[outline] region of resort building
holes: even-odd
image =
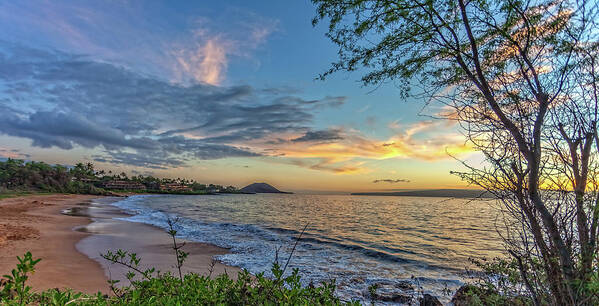
[[[107,189],[128,190],[146,190],[146,186],[138,182],[131,181],[113,180],[112,181],[108,181],[103,184],[103,188]]]
[[[180,191],[191,192],[192,190],[193,189],[189,186],[183,184],[173,183],[163,183],[165,184],[160,184],[160,190],[165,191]]]

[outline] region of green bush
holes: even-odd
[[[31,293],[31,287],[25,285],[28,278],[28,274],[35,272],[35,265],[41,260],[39,259],[34,260],[31,253],[27,252],[23,257],[17,257],[18,263],[15,269],[13,269],[9,275],[4,275],[5,280],[1,283],[2,287],[0,291],[0,301],[4,302],[5,299],[9,304],[22,305],[26,303]]]
[[[169,273],[162,273],[153,268],[143,270],[140,265],[141,260],[136,254],[121,250],[107,252],[101,256],[112,263],[124,266],[129,270],[126,275],[131,284],[123,287],[117,287],[118,280],[108,280],[113,294],[109,296],[104,294],[88,295],[70,290],[61,291],[55,288],[38,293],[33,293],[31,287],[25,285],[29,273],[34,272],[34,267],[40,260],[35,260],[29,252],[22,258],[18,257],[19,262],[11,275],[5,275],[6,281],[0,283],[0,305],[23,305],[30,304],[53,305],[217,305],[336,305],[344,304],[357,306],[359,302],[343,302],[335,296],[336,281],[324,282],[319,286],[302,286],[298,270],[294,269],[289,277],[284,275],[287,264],[282,268],[276,259],[271,270],[273,277],[269,278],[262,273],[253,276],[246,270],[239,272],[236,281],[225,274],[212,278],[212,273],[203,276],[195,273],[181,274],[181,268],[188,254],[180,249],[185,245],[176,241],[175,219],[168,222],[170,228],[168,233],[173,239],[173,249],[176,256],[177,277]]]
[[[471,259],[471,262],[481,271],[473,273],[471,276],[474,282],[464,286],[459,290],[463,290],[463,297],[468,305],[533,305],[534,303],[531,293],[527,290],[519,268],[518,261],[514,258],[495,258],[491,260],[482,259],[480,260]],[[535,287],[538,301],[543,305],[549,305],[551,300],[550,294],[546,288]],[[541,264],[537,262],[532,262],[525,267],[527,271],[535,271],[539,279],[543,279]],[[544,284],[538,284],[537,286],[544,286]]]
[[[273,264],[271,271],[274,277],[270,278],[265,277],[263,273],[253,276],[246,270],[239,273],[235,281],[226,274],[213,278],[192,273],[184,275],[182,280],[170,273],[160,273],[153,270],[142,271],[139,275],[133,270],[126,276],[132,280],[131,285],[120,288],[115,287],[116,281],[110,281],[113,286],[114,294],[110,296],[99,293],[95,295],[88,295],[70,290],[62,291],[52,289],[38,293],[34,293],[29,286],[24,285],[28,274],[34,271],[34,265],[40,260],[33,260],[30,252],[23,258],[19,258],[19,263],[17,269],[13,270],[13,277],[6,282],[0,292],[0,303],[4,305],[24,305],[31,304],[54,305],[201,305],[209,304],[228,305],[252,304],[271,305],[277,304],[296,305],[329,305],[352,304],[356,305],[360,303],[343,303],[334,295],[335,289],[335,281],[323,283],[319,286],[302,286],[298,269],[294,270],[289,276],[283,276],[283,271],[277,263]],[[120,250],[112,254],[116,260],[132,259],[137,262],[132,267],[138,268],[139,258],[135,255]],[[137,276],[141,276],[141,280],[134,280]]]

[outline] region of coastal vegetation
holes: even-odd
[[[176,241],[176,221],[169,220],[170,229],[168,233],[172,238],[178,274],[163,273],[153,268],[147,269],[141,268],[141,258],[136,254],[121,250],[107,251],[102,257],[112,263],[122,265],[128,268],[127,278],[131,285],[118,287],[118,280],[109,280],[112,291],[110,295],[99,292],[95,296],[69,290],[52,289],[37,293],[26,283],[29,277],[35,270],[35,265],[42,259],[35,259],[30,252],[19,258],[16,268],[0,282],[0,305],[27,305],[31,304],[54,305],[228,305],[359,305],[359,302],[343,302],[334,294],[336,286],[334,279],[316,286],[312,284],[306,286],[302,285],[298,270],[285,274],[290,258],[281,263],[277,260],[272,264],[271,277],[266,277],[264,273],[253,275],[244,270],[234,279],[225,274],[213,277],[212,272],[207,275],[191,273],[183,275],[181,269],[188,254],[181,249],[184,244]]]
[[[361,81],[366,85],[377,85],[393,81],[404,98],[416,98],[436,107],[433,116],[453,121],[472,147],[483,157],[484,163],[462,163],[468,170],[454,173],[465,181],[486,190],[498,198],[499,225],[504,232],[505,258],[494,263],[480,265],[491,276],[481,281],[482,287],[507,298],[524,297],[535,305],[599,305],[599,158],[598,114],[599,110],[599,75],[598,2],[558,0],[452,1],[419,0],[379,1],[350,0],[346,1],[312,0],[318,6],[314,23],[327,22],[328,36],[339,48],[339,60],[321,75],[322,79],[338,71],[367,70]],[[488,290],[471,290],[472,295]]]
[[[303,286],[297,270],[283,277],[284,270],[278,263],[274,263],[271,272],[274,277],[268,278],[261,274],[253,276],[246,271],[240,272],[234,280],[225,273],[215,277],[190,273],[180,277],[168,273],[161,273],[152,269],[142,271],[138,269],[141,259],[134,254],[119,250],[113,254],[109,252],[105,256],[116,263],[122,263],[132,268],[127,276],[131,281],[131,285],[120,287],[113,286],[113,294],[99,293],[92,295],[66,290],[52,289],[36,293],[26,282],[29,275],[35,271],[35,266],[41,259],[34,259],[32,254],[28,253],[19,258],[17,266],[0,286],[0,305],[27,305],[31,304],[52,305],[215,305],[263,305],[267,304],[306,305],[320,305],[359,304],[357,303],[342,303],[334,294],[335,282],[326,282],[318,286]],[[140,274],[142,279],[136,279]],[[116,281],[111,282],[116,286]]]
[[[102,170],[97,170],[92,163],[78,163],[74,166],[70,167],[59,165],[52,165],[42,162],[30,161],[26,162],[22,160],[9,158],[5,161],[0,161],[0,197],[15,196],[34,193],[71,193],[78,194],[111,195],[112,191],[175,194],[238,193],[237,187],[231,186],[224,186],[212,184],[205,184],[183,178],[173,179],[139,175],[129,176],[125,172],[118,173]]]
[[[9,159],[4,162],[0,161],[0,194],[15,194],[37,192],[85,193],[90,194],[102,194],[105,192],[91,184],[83,182],[76,178],[81,178],[89,174],[90,169],[81,164],[71,169],[58,165],[51,165],[41,162],[26,162],[16,159]]]

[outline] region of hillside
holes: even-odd
[[[290,192],[286,192],[280,191],[274,187],[266,183],[253,183],[240,189],[240,192],[245,193],[281,193],[290,194]]]

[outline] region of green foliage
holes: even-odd
[[[535,0],[531,1],[442,0],[311,0],[317,6],[313,24],[324,23],[328,26],[327,36],[337,45],[339,59],[319,77],[323,79],[332,73],[361,71],[363,85],[378,85],[392,81],[405,97],[412,96],[426,103],[438,103],[449,110],[435,115],[458,121],[468,143],[485,157],[483,163],[473,164],[463,161],[466,171],[452,172],[468,183],[496,194],[502,206],[508,235],[503,235],[508,251],[516,260],[485,267],[500,280],[483,284],[490,290],[507,288],[507,297],[514,291],[526,293],[537,304],[597,304],[598,295],[589,281],[597,270],[598,228],[596,152],[598,95],[589,96],[587,92],[597,93],[598,33],[599,7],[597,1]]]
[[[495,258],[491,261],[484,259],[480,260],[476,259],[471,259],[471,262],[481,270],[482,270],[482,274],[476,275],[478,287],[488,291],[497,292],[502,292],[508,295],[512,295],[517,294],[517,290],[522,282],[521,276],[515,259],[510,260],[499,258]]]
[[[21,194],[46,192],[93,194],[102,195],[107,193],[103,189],[95,187],[94,185],[83,180],[94,178],[94,172],[92,163],[84,164],[78,163],[72,170],[60,165],[50,165],[43,162],[24,162],[23,160],[10,159],[0,163],[0,192],[3,194]]]
[[[169,228],[167,233],[171,236],[173,243],[173,247],[171,248],[175,251],[176,261],[176,267],[178,270],[180,281],[183,282],[183,277],[181,268],[182,268],[184,262],[189,254],[181,249],[186,243],[177,243],[176,238],[177,232],[176,228],[177,224],[180,220],[179,218],[173,219],[169,218],[167,221]]]
[[[305,305],[320,304],[335,305],[341,302],[333,295],[335,287],[334,282],[326,283],[319,287],[302,287],[298,273],[295,269],[290,276],[283,277],[281,267],[274,263],[271,273],[275,275],[274,279],[267,278],[262,274],[253,277],[246,271],[240,272],[236,280],[231,279],[226,273],[213,279],[207,276],[201,276],[193,273],[185,275],[182,281],[169,273],[161,274],[151,278],[133,282],[131,286],[118,291],[120,297],[114,298],[111,302],[118,305],[131,304],[189,305],[194,304],[226,304],[230,305],[249,304],[288,304],[293,305],[300,304]]]
[[[39,294],[35,295],[35,299],[41,304],[46,305],[62,305],[77,304],[78,300],[82,302],[92,298],[84,296],[84,294],[79,292],[75,292],[71,290],[61,291],[57,289],[51,289],[46,291]],[[98,298],[102,298],[101,294],[99,294]]]
[[[82,164],[84,163],[77,163],[69,172],[74,178],[78,180],[87,179],[94,179],[95,177],[94,165],[91,163]]]
[[[599,293],[599,271],[595,270],[595,271],[591,276],[589,281],[587,282],[581,282],[575,285],[580,291],[586,292],[593,295],[595,299],[591,300],[594,301],[594,305],[599,304],[599,297],[597,296]]]
[[[318,288],[311,284],[305,288],[302,284],[298,269],[294,269],[290,276],[285,276],[285,267],[281,267],[277,261],[271,267],[272,278],[265,277],[263,272],[253,277],[247,270],[240,271],[236,280],[224,274],[212,279],[212,273],[203,276],[195,273],[183,275],[181,269],[188,255],[182,248],[185,244],[176,241],[178,219],[168,219],[169,228],[168,233],[172,238],[178,276],[173,276],[170,272],[162,273],[154,268],[147,269],[141,268],[141,259],[137,254],[122,250],[108,251],[100,256],[111,263],[126,267],[128,271],[125,276],[131,282],[129,286],[117,287],[119,280],[108,280],[113,293],[110,297],[101,293],[94,295],[88,295],[70,290],[63,291],[53,289],[38,293],[32,293],[31,288],[25,285],[28,273],[33,272],[35,264],[40,260],[33,260],[31,253],[27,253],[19,262],[12,275],[5,276],[8,281],[0,284],[0,304],[17,305],[32,304],[55,305],[232,305],[337,305],[343,304],[356,305],[360,303],[342,303],[335,295],[335,281],[323,282]]]
[[[26,304],[31,292],[31,287],[26,285],[26,282],[29,277],[28,274],[35,272],[35,265],[42,259],[33,259],[32,253],[28,252],[22,257],[17,257],[18,261],[16,268],[12,270],[10,275],[6,275],[2,276],[7,280],[2,284],[3,286],[0,291],[0,301],[8,300],[9,304],[18,305],[22,305]]]
[[[191,187],[193,191],[205,191],[207,190],[207,186],[206,184],[202,184],[197,182],[193,182],[195,183],[192,183]]]
[[[513,56],[498,56],[506,46],[514,47],[523,29],[522,12],[527,13],[526,26],[532,29],[527,40],[529,47],[537,46],[541,47],[554,46],[552,56],[558,57],[570,49],[572,41],[562,28],[569,21],[567,13],[560,18],[546,20],[548,15],[558,15],[569,8],[565,5],[555,5],[556,1],[542,0],[529,2],[523,1],[465,1],[472,37],[467,36],[463,18],[457,1],[421,0],[350,0],[346,1],[311,0],[317,6],[313,24],[324,23],[328,26],[326,35],[338,48],[339,59],[319,77],[323,79],[336,72],[360,70],[363,74],[362,81],[365,85],[375,85],[392,80],[404,96],[409,96],[411,86],[423,87],[424,83],[436,91],[452,86],[462,87],[469,79],[469,74],[476,64],[482,73],[490,77],[496,77],[517,67],[519,59]],[[472,54],[471,42],[477,43],[476,55]],[[550,29],[552,31],[534,31],[536,27]],[[481,63],[474,63],[474,58]]]
[[[475,285],[467,285],[461,288],[462,292],[460,295],[460,305],[484,306],[491,305],[510,305],[517,306],[534,305],[531,299],[525,296],[516,296],[512,297],[503,295],[495,291]],[[542,305],[548,305],[551,303],[546,303]]]
[[[217,191],[221,193],[238,193],[237,187],[232,186],[224,187],[220,185],[208,185],[183,178],[170,179],[139,175],[129,177],[126,173],[115,174],[111,171],[95,170],[93,163],[78,163],[70,168],[59,165],[50,165],[43,162],[28,162],[10,158],[5,162],[0,161],[0,198],[37,193],[63,193],[105,195],[112,194],[102,188],[109,181],[121,181],[136,182],[144,185],[146,189],[130,190],[119,190],[120,192],[197,195],[201,195]],[[192,190],[169,190],[161,189],[161,184],[176,184],[190,187]]]
[[[369,295],[371,300],[371,304],[374,305],[375,303],[376,292],[378,288],[378,284],[372,284],[374,285],[370,285],[368,288]]]
[[[471,262],[481,271],[475,272],[471,272],[474,283],[467,285],[464,289],[469,301],[474,305],[532,305],[533,301],[530,297],[531,294],[524,284],[521,271],[519,267],[517,259],[513,258],[506,259],[502,258],[495,258],[491,260],[481,259],[483,260],[471,259]],[[545,286],[547,277],[544,273],[541,262],[535,261],[526,263],[525,270],[535,274],[535,280],[540,283],[531,283],[538,299],[540,304],[551,304],[551,292]]]
[[[115,296],[109,296],[99,293],[95,295],[88,295],[70,290],[63,291],[52,289],[39,293],[33,293],[30,287],[24,285],[27,273],[33,272],[33,266],[40,260],[33,260],[30,253],[20,260],[15,273],[19,280],[4,285],[0,299],[0,304],[15,305],[33,304],[54,305],[206,305],[273,305],[277,304],[292,305],[358,305],[358,302],[342,303],[334,294],[336,286],[334,281],[325,282],[318,286],[302,286],[298,269],[293,270],[290,275],[285,276],[280,264],[274,263],[271,270],[273,278],[266,278],[263,273],[253,276],[246,270],[239,273],[236,280],[224,274],[212,279],[210,275],[203,276],[193,273],[185,274],[182,279],[169,273],[161,273],[153,269],[142,270],[140,267],[141,259],[134,253],[119,250],[114,252],[108,252],[102,256],[113,263],[126,265],[130,271],[127,276],[132,285],[116,289],[116,281],[111,281]]]

